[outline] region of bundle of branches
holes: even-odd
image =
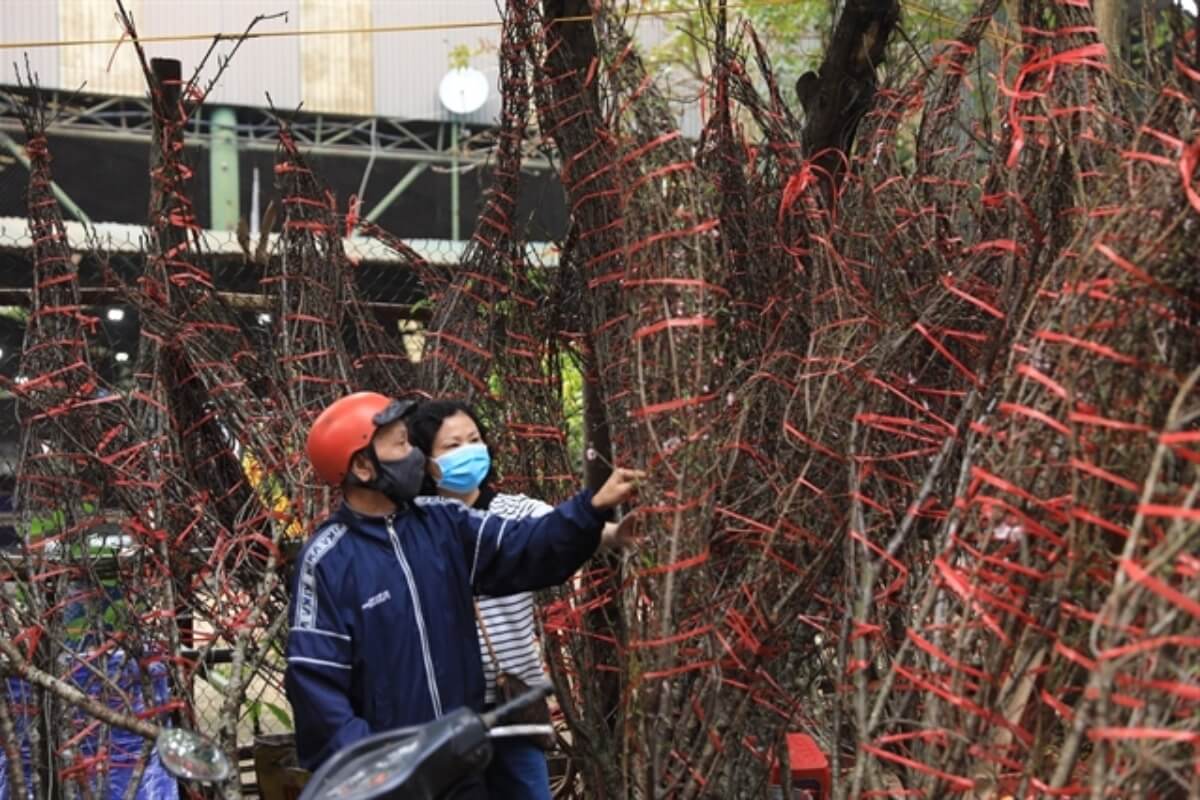
[[[987,54],[976,47],[989,6],[963,37],[968,49],[946,52],[939,68],[921,77],[929,98],[919,115],[917,168],[910,179],[895,168],[893,135],[864,144],[879,158],[843,198],[841,228],[859,231],[858,245],[837,248],[847,263],[892,266],[887,273],[862,268],[854,272],[894,314],[858,369],[869,367],[891,396],[872,397],[857,411],[847,454],[858,457],[847,532],[861,539],[845,551],[856,596],[846,612],[851,654],[841,659],[855,686],[841,698],[858,750],[850,791],[901,785],[935,795],[956,789],[980,792],[1118,791],[1130,797],[1195,793],[1194,753],[1176,732],[1196,711],[1194,689],[1185,679],[1196,652],[1171,648],[1172,636],[1193,636],[1198,619],[1168,610],[1169,598],[1196,567],[1185,554],[1195,543],[1196,468],[1169,447],[1196,408],[1196,278],[1184,264],[1197,243],[1194,213],[1179,179],[1183,142],[1196,137],[1194,90],[1183,63],[1142,120],[1114,83],[1085,9],[1022,7],[1022,46],[999,54],[1002,127],[945,111],[963,100],[962,70]],[[886,251],[860,234],[887,229]],[[877,320],[884,305],[878,299],[861,310]],[[891,108],[901,122],[917,109]],[[983,156],[972,131],[988,139]]]
[[[130,397],[139,435],[166,444],[146,465],[153,481],[157,470],[173,470],[158,498],[129,509],[154,528],[170,532],[170,544],[162,553],[172,607],[184,605],[214,629],[203,650],[219,645],[233,649],[233,662],[219,724],[223,745],[234,747],[247,684],[275,647],[286,603],[276,566],[282,561],[279,544],[295,522],[277,502],[279,489],[246,468],[250,465],[272,476],[287,466],[288,455],[275,428],[293,415],[273,396],[280,381],[269,358],[260,358],[239,318],[217,295],[209,273],[199,265],[203,256],[187,187],[191,172],[182,160],[182,128],[216,81],[202,86],[198,78],[207,58],[202,60],[189,82],[180,81],[178,62],[147,62],[138,44],[132,18],[125,14],[125,24],[143,65],[155,111],[155,149],[152,153],[149,262],[134,297],[140,313],[144,344],[138,358],[146,389]],[[180,674],[180,696],[190,697],[188,676]],[[179,641],[172,641],[171,653],[179,655]]]
[[[1195,572],[1197,474],[1191,449],[1196,419],[1196,281],[1185,263],[1200,234],[1191,186],[1196,122],[1195,68],[1178,53],[1173,75],[1144,121],[1116,86],[1086,9],[1024,4],[1018,46],[990,52],[982,40],[997,6],[986,3],[961,35],[912,81],[896,75],[863,124],[856,155],[841,168],[808,142],[812,127],[792,121],[772,91],[760,98],[731,48],[721,76],[764,133],[755,164],[728,174],[745,142],[728,143],[733,111],[716,110],[709,163],[718,164],[725,187],[749,187],[726,202],[760,211],[728,216],[750,290],[769,285],[773,310],[766,328],[744,323],[765,350],[736,399],[741,422],[728,442],[738,459],[722,486],[712,553],[721,570],[716,597],[735,597],[709,616],[745,619],[738,639],[725,634],[724,683],[742,685],[753,700],[711,720],[711,735],[803,725],[825,742],[844,792],[977,793],[1117,790],[1131,797],[1195,793],[1193,737],[1183,731],[1195,717],[1195,615],[1175,608]],[[756,755],[732,744],[688,751],[669,745],[716,797],[738,795],[728,777],[751,774]],[[999,86],[968,88],[964,78],[978,58],[998,72]]]
[[[425,268],[422,281],[434,312],[425,332],[425,349],[419,373],[419,388],[430,397],[459,397],[474,402],[493,425],[492,440],[502,467],[503,487],[544,498],[560,499],[578,483],[571,473],[562,418],[561,371],[555,337],[556,274],[530,262],[517,209],[521,188],[521,161],[529,123],[530,90],[526,50],[532,38],[535,7],[525,0],[509,5],[503,23],[500,52],[502,105],[493,173],[474,232],[465,249],[460,268],[448,277]]]
[[[62,370],[43,376],[40,362],[21,395],[55,425],[105,492],[89,498],[92,504],[121,508],[118,535],[103,538],[80,526],[78,540],[61,541],[63,579],[75,581],[54,600],[72,618],[71,627],[57,625],[55,612],[36,619],[26,638],[58,643],[67,631],[82,644],[75,656],[52,665],[35,663],[13,649],[7,668],[54,692],[65,709],[82,703],[88,714],[145,736],[156,728],[140,720],[157,712],[179,711],[181,721],[192,722],[192,677],[212,647],[232,647],[235,658],[218,722],[224,744],[232,749],[249,679],[267,657],[283,621],[279,542],[291,520],[277,511],[271,491],[257,491],[242,462],[249,453],[268,470],[283,461],[275,419],[262,395],[273,382],[269,362],[259,360],[235,314],[217,297],[203,259],[187,189],[190,172],[182,160],[182,129],[209,89],[179,79],[177,62],[148,62],[138,47],[156,113],[147,269],[135,287],[124,287],[128,301],[138,309],[143,335],[135,390],[126,395],[90,381],[62,403],[36,389],[82,363],[69,336],[46,343],[47,357],[63,362]],[[128,741],[98,741],[86,718],[63,711],[62,743],[40,766],[48,777],[83,783],[85,792],[110,790],[96,785],[95,774],[120,770],[135,790],[150,746],[131,749]],[[73,291],[74,272],[57,207],[41,182],[48,181],[48,159],[31,184],[31,216],[39,246],[62,251],[45,257],[71,267],[70,274],[47,276],[45,285]],[[37,609],[27,603],[45,580],[36,574],[17,581],[16,604],[26,616]],[[30,337],[39,338],[43,316],[66,305],[35,294]],[[30,132],[35,152],[44,152],[44,133]],[[128,33],[137,42],[132,19],[122,12]],[[75,502],[55,514],[75,514],[81,503]],[[26,353],[44,360],[36,344]],[[103,555],[105,570],[90,568]],[[23,464],[36,467],[36,457],[27,456]],[[81,765],[72,754],[79,751],[87,757]],[[36,514],[36,502],[21,507]],[[204,631],[190,625],[204,619]],[[185,647],[200,651],[187,658]]]
[[[348,266],[341,240],[342,222],[337,215],[335,198],[314,173],[300,153],[286,123],[281,119],[275,173],[284,214],[277,258],[271,258],[263,289],[274,301],[275,359],[281,371],[280,384],[274,398],[280,409],[288,409],[287,419],[278,420],[275,432],[286,455],[286,471],[267,469],[271,482],[278,481],[287,498],[290,512],[306,526],[319,517],[330,501],[326,490],[317,483],[302,456],[309,426],[321,410],[352,387],[354,368],[342,337]]]
[[[532,262],[516,210],[521,188],[520,162],[530,120],[530,82],[526,52],[534,31],[535,4],[528,0],[511,4],[504,19],[500,51],[502,95],[501,122],[492,181],[464,258],[464,269],[451,286],[446,301],[438,304],[439,309],[456,307],[458,295],[468,292],[469,282],[483,283],[474,275],[493,275],[504,283],[502,292],[492,299],[487,343],[492,351],[490,375],[491,417],[497,427],[496,441],[504,488],[551,500],[562,499],[579,484],[568,457],[563,412],[561,351],[555,335],[564,312],[560,295],[561,273]],[[440,341],[431,354],[436,358],[444,351],[445,343]],[[425,390],[436,393],[434,385],[424,384]]]
[[[88,352],[87,333],[97,322],[82,312],[77,274],[58,205],[52,194],[46,113],[32,75],[26,70],[32,100],[20,108],[30,166],[27,200],[32,242],[33,286],[32,307],[20,363],[27,383],[7,387],[17,392],[22,438],[16,497],[24,535],[19,550],[0,555],[0,732],[6,769],[3,775],[14,796],[46,796],[62,770],[84,786],[95,785],[101,772],[91,751],[76,744],[88,721],[27,677],[30,669],[92,688],[107,700],[132,688],[122,668],[103,656],[94,662],[91,649],[104,640],[111,627],[104,604],[93,599],[112,585],[111,555],[88,534],[104,521],[98,517],[99,481],[84,456],[63,433],[57,420],[76,427],[92,425],[90,402],[97,387]],[[104,729],[97,739],[107,741],[110,731]]]
[[[800,84],[805,115],[790,111],[752,34],[729,38],[719,17],[714,51],[717,104],[698,155],[703,175],[673,146],[673,128],[608,7],[548,3],[536,84],[543,127],[559,146],[574,228],[566,263],[593,292],[581,296],[615,454],[652,467],[641,552],[619,579],[586,586],[566,624],[580,644],[558,671],[570,686],[588,794],[755,796],[772,760],[765,752],[788,727],[814,732],[832,755],[840,792],[1069,791],[1115,786],[1130,794],[1195,792],[1186,725],[1195,715],[1195,624],[1183,586],[1195,573],[1195,437],[1196,285],[1182,255],[1195,249],[1195,68],[1180,48],[1148,118],[1114,80],[1086,8],[1024,4],[1012,47],[990,49],[984,38],[998,7],[991,2],[927,65],[896,69],[873,104],[875,72],[898,12],[891,4],[847,4],[822,70]],[[980,65],[998,75],[998,85],[971,85],[965,77]],[[614,703],[595,671],[617,674],[622,691]],[[594,25],[556,24],[555,17],[591,11]]]
[[[313,172],[300,152],[285,122],[281,120],[275,170],[283,211],[283,227],[280,242],[280,258],[271,262],[278,272],[267,276],[263,283],[276,299],[279,330],[279,360],[287,376],[289,392],[296,407],[307,414],[301,422],[306,422],[330,401],[344,393],[351,382],[352,367],[340,337],[343,319],[342,301],[346,265],[335,198]]]
[[[500,54],[502,105],[494,172],[474,233],[467,244],[459,267],[444,286],[426,285],[434,308],[425,334],[425,349],[420,368],[421,389],[435,396],[454,396],[472,400],[496,399],[488,380],[505,372],[496,366],[497,349],[504,346],[503,319],[516,317],[512,304],[523,306],[521,313],[528,314],[536,310],[537,302],[514,291],[513,279],[525,270],[523,239],[516,229],[516,210],[520,187],[520,166],[528,116],[529,90],[522,49],[530,37],[530,11],[527,0],[512,2],[504,19]],[[430,273],[426,280],[438,277]]]

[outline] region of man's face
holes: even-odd
[[[394,461],[406,457],[412,450],[412,446],[409,441],[407,426],[403,420],[397,420],[377,430],[372,440],[378,459],[382,462]]]
[[[394,461],[405,458],[413,449],[408,437],[406,423],[401,419],[377,429],[371,443],[380,462]],[[365,452],[359,452],[354,457],[351,464],[351,471],[360,481],[369,482],[375,478],[375,467]]]

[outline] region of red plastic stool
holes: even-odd
[[[828,760],[815,741],[808,735],[794,732],[788,734],[786,738],[790,765],[793,796],[787,800],[829,800],[831,793],[831,772]],[[775,787],[770,797],[782,797],[781,788],[783,784],[779,762],[775,761],[771,769],[770,786]]]

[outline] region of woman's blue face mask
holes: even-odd
[[[442,474],[437,484],[439,488],[458,493],[468,493],[475,490],[481,485],[491,468],[490,456],[486,445],[482,443],[473,443],[460,446],[443,454],[434,460]]]

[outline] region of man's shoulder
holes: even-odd
[[[450,516],[456,516],[463,515],[476,518],[481,518],[485,516],[485,512],[470,507],[457,499],[438,496],[424,496],[414,497],[414,503],[417,508],[428,513]]]
[[[340,545],[347,540],[348,526],[345,522],[333,516],[321,524],[305,544],[300,553],[299,562],[303,567],[314,569],[323,561],[338,549]],[[344,544],[341,549],[346,549]]]
[[[313,629],[317,627],[321,591],[337,593],[345,583],[343,579],[353,559],[347,555],[348,527],[343,521],[333,518],[322,523],[303,548],[299,556],[295,579],[294,614],[291,623],[292,629]],[[322,585],[328,588],[322,590]]]

